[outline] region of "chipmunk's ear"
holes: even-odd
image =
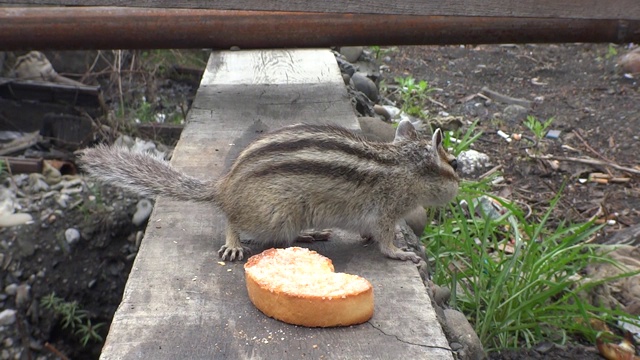
[[[438,147],[442,145],[443,140],[443,136],[442,132],[440,128],[438,128],[434,131],[432,139],[432,148],[435,154],[436,153],[438,152]]]
[[[404,140],[416,140],[418,137],[417,133],[413,125],[410,120],[405,119],[401,121],[398,125],[396,130],[396,134],[394,139],[394,143]]]

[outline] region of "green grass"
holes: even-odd
[[[573,224],[551,217],[561,197],[562,190],[551,200],[546,208],[537,208],[537,213],[525,213],[519,206],[491,194],[491,177],[477,182],[462,181],[457,199],[448,208],[432,211],[423,238],[433,271],[433,282],[452,289],[451,306],[462,311],[470,321],[487,351],[532,346],[543,341],[562,343],[577,336],[594,343],[598,331],[590,327],[591,320],[596,319],[611,323],[619,321],[638,324],[640,321],[619,310],[595,306],[587,302],[584,295],[606,282],[639,273],[625,273],[619,277],[587,282],[579,275],[589,264],[608,263],[616,265],[606,254],[615,248],[591,242],[602,227],[590,222]],[[467,149],[481,134],[474,123],[463,132],[447,133],[444,142],[445,147],[452,148],[454,154]],[[549,127],[552,118],[538,127]],[[457,144],[451,141],[451,135],[460,140]]]
[[[102,328],[105,324],[104,323],[92,324],[89,314],[87,311],[81,309],[76,301],[70,302],[56,296],[55,292],[43,297],[40,302],[42,307],[53,312],[60,320],[62,328],[71,332],[75,335],[83,346],[86,346],[90,341],[103,342],[102,336],[98,333],[98,329]]]
[[[591,223],[573,224],[562,222],[552,223],[551,214],[559,199],[560,193],[551,201],[547,210],[539,216],[528,216],[517,206],[488,194],[489,178],[480,183],[467,182],[462,184],[457,202],[464,200],[468,205],[468,213],[457,203],[435,214],[425,230],[424,241],[434,269],[433,279],[434,283],[452,288],[450,305],[462,311],[470,320],[487,351],[534,345],[542,341],[564,342],[572,335],[580,335],[591,341],[595,341],[596,331],[589,327],[589,320],[595,318],[610,322],[618,319],[628,322],[638,321],[619,311],[592,306],[578,295],[602,283],[583,283],[576,276],[589,264],[613,261],[604,255],[608,248],[587,242],[602,228]],[[496,200],[504,213],[490,215],[480,209],[476,199],[483,196]],[[500,250],[508,243],[512,246],[512,252]]]
[[[482,131],[477,130],[478,121],[475,121],[465,130],[460,129],[453,132],[445,135],[443,142],[443,147],[446,149],[451,149],[451,153],[455,156],[457,156],[463,151],[470,149],[472,143],[473,143],[482,135]],[[452,141],[452,137],[458,140],[457,142]]]

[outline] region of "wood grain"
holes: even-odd
[[[353,234],[339,233],[329,241],[308,246],[333,259],[336,270],[365,276],[373,284],[376,304],[373,318],[365,324],[344,328],[314,329],[288,325],[264,316],[249,302],[244,280],[243,263],[218,264],[217,250],[223,243],[224,217],[210,205],[178,202],[159,197],[124,293],[123,300],[115,316],[101,356],[102,360],[121,359],[370,359],[374,358],[453,359],[414,264],[384,258],[375,246],[366,246]],[[333,122],[356,128],[356,120],[332,54],[327,50],[265,51],[221,52],[213,53],[172,161],[173,165],[190,174],[204,179],[219,176],[249,141],[262,132],[295,122],[322,123]],[[249,244],[255,253],[264,250],[258,244]],[[313,58],[313,67],[297,61]],[[288,69],[292,71],[274,71],[270,69]]]
[[[120,6],[143,7],[184,8],[200,8],[228,10],[303,11],[366,14],[429,15],[455,16],[518,17],[538,17],[584,19],[617,19],[640,20],[640,2],[633,0],[547,0],[450,0],[446,1],[424,0],[389,1],[385,0],[337,0],[328,2],[322,1],[294,0],[221,0],[213,1],[201,0],[179,1],[157,0],[142,0],[134,2],[118,0],[38,0],[18,1],[0,0],[0,4],[63,5],[84,6]]]

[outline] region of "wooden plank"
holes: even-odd
[[[121,6],[175,8],[200,8],[226,10],[303,11],[337,13],[370,14],[425,15],[495,17],[505,16],[510,17],[537,17],[587,19],[640,19],[640,3],[636,0],[530,0],[449,0],[445,2],[434,0],[412,0],[398,1],[376,0],[337,0],[328,2],[324,1],[292,0],[219,0],[215,1],[197,0],[170,1],[166,0],[143,0],[132,2],[117,0],[64,0],[60,1],[44,0],[0,0],[0,4],[63,5],[82,6]]]
[[[623,43],[640,42],[640,20],[596,19],[571,19],[556,17],[500,17],[366,14],[256,11],[114,7],[0,7],[0,48],[5,50],[52,49],[91,49],[210,48],[227,49],[235,46],[245,49],[319,47],[354,45],[477,44],[484,43],[605,42]]]
[[[333,259],[336,270],[359,274],[370,280],[374,287],[376,301],[374,317],[367,323],[346,328],[312,329],[288,325],[264,316],[250,303],[246,291],[242,263],[218,264],[217,250],[223,243],[224,217],[210,205],[179,202],[159,198],[124,292],[123,300],[116,313],[100,359],[298,359],[302,358],[355,359],[395,357],[413,359],[453,359],[414,264],[384,258],[375,246],[366,246],[352,234],[339,233],[336,239],[308,246]],[[298,50],[294,51],[244,51],[240,53],[222,52],[213,54],[172,161],[175,166],[202,179],[218,176],[244,146],[259,133],[293,122],[324,123],[330,122],[356,127],[356,120],[332,54],[326,50]],[[297,61],[309,58],[314,58],[315,71]],[[250,243],[255,253],[264,248]],[[292,73],[280,72],[283,67],[292,69]]]

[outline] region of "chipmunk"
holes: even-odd
[[[227,216],[226,241],[219,251],[219,256],[224,260],[242,260],[246,252],[240,241],[240,234],[248,235],[258,242],[274,242],[289,245],[295,241],[301,231],[306,229],[335,227],[355,231],[378,242],[382,253],[390,258],[420,262],[420,257],[414,253],[397,248],[393,242],[396,222],[419,205],[434,206],[446,204],[454,198],[458,190],[457,160],[442,147],[442,132],[438,129],[434,132],[431,143],[420,137],[410,121],[404,119],[397,127],[394,141],[389,143],[367,141],[360,135],[341,127],[330,125],[295,125],[284,127],[259,137],[243,150],[225,175],[215,180],[200,180],[176,170],[165,161],[144,153],[134,153],[124,148],[101,146],[84,150],[79,162],[89,174],[100,180],[144,194],[167,196],[178,200],[212,202]]]

